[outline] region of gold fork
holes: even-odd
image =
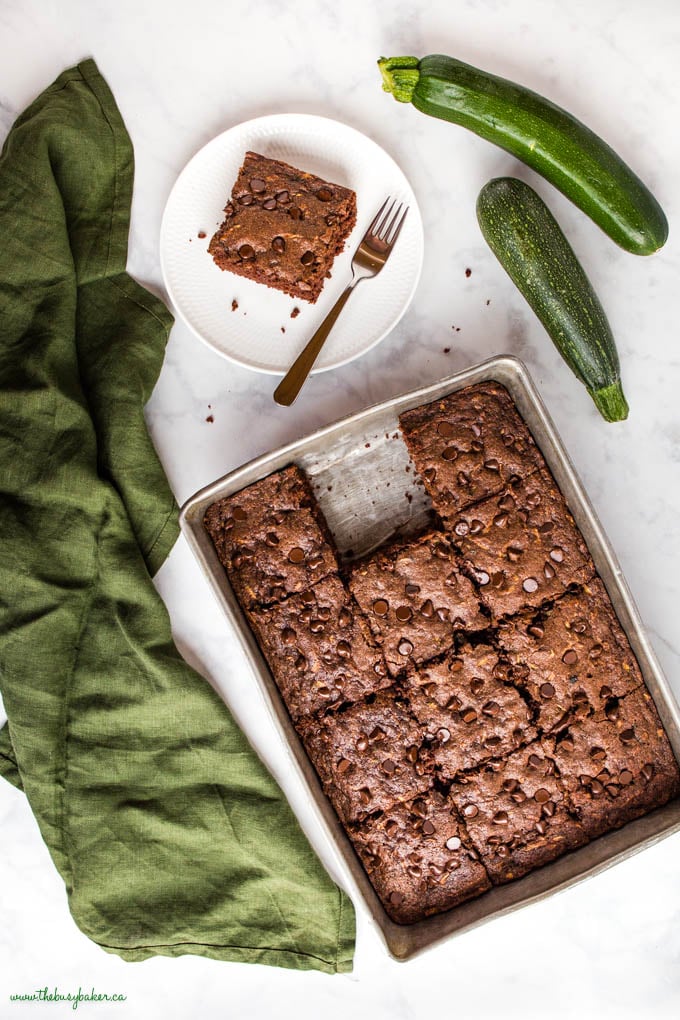
[[[274,400],[281,405],[289,406],[293,403],[300,391],[338,317],[355,286],[363,279],[373,277],[379,273],[389,258],[409,209],[388,197],[379,210],[362,239],[352,259],[352,280],[344,291],[273,393]]]

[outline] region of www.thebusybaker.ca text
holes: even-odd
[[[17,1002],[68,1002],[72,1003],[72,1009],[76,1010],[80,1003],[91,1002],[119,1002],[126,1001],[127,996],[117,993],[98,993],[93,987],[90,992],[83,992],[80,986],[77,993],[61,993],[56,986],[51,992],[46,986],[33,992],[21,994],[10,994],[10,1001]]]

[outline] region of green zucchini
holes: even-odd
[[[483,235],[493,252],[543,324],[563,358],[588,391],[605,420],[618,421],[628,417],[628,406],[621,386],[619,360],[613,336],[604,311],[580,263],[549,209],[533,189],[517,178],[495,178],[482,188],[477,201],[477,216]]]
[[[431,55],[420,59],[413,57],[381,58],[378,63],[383,79],[383,88],[401,102],[411,102],[420,112],[464,126],[509,152],[540,174],[560,190],[625,250],[640,255],[651,254],[665,243],[668,233],[667,220],[658,202],[638,177],[606,143],[569,113],[529,89],[444,55]]]

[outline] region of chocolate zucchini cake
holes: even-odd
[[[313,303],[317,300],[326,279],[330,277],[334,259],[344,249],[345,243],[356,222],[356,195],[352,190],[327,181],[277,160],[248,151],[224,211],[225,219],[211,239],[208,249],[218,267]]]
[[[305,749],[387,914],[398,924],[414,923],[524,875],[663,804],[680,794],[680,771],[637,662],[575,522],[524,422],[501,385],[484,383],[401,415],[401,424],[413,459],[439,515],[435,526],[409,540],[389,543],[343,569],[305,474],[293,465],[211,505],[204,523],[263,652]]]

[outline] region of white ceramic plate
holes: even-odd
[[[194,156],[181,173],[168,199],[161,228],[161,265],[167,291],[179,315],[199,338],[230,360],[262,372],[280,374],[288,368],[351,278],[351,256],[384,199],[390,195],[409,204],[409,212],[390,260],[377,278],[360,283],[329,337],[313,371],[329,370],[360,356],[384,338],[408,308],[419,278],[423,255],[423,228],[415,197],[401,170],[386,152],[359,131],[333,120],[305,114],[278,114],[255,119],[236,126],[213,139]],[[358,220],[343,253],[339,255],[315,305],[219,269],[207,251],[210,238],[223,220],[223,212],[247,149],[281,160],[357,192]],[[290,318],[294,306],[301,310],[295,318]]]

